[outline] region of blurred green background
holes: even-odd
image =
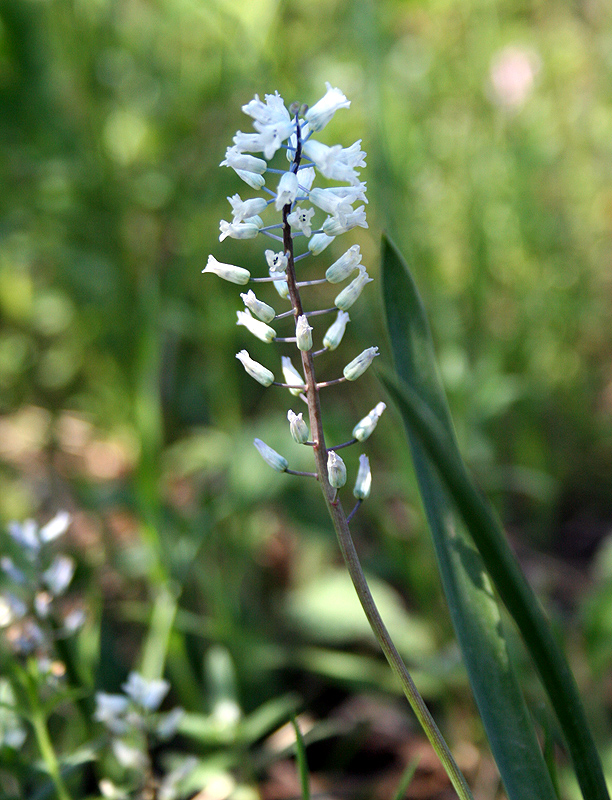
[[[100,598],[102,640],[117,658],[101,660],[97,679],[115,685],[137,655],[151,604],[163,589],[180,599],[166,665],[181,704],[201,709],[202,662],[213,643],[226,645],[235,667],[238,700],[246,712],[292,688],[324,717],[340,698],[388,681],[339,565],[335,542],[315,485],[269,471],[251,445],[257,435],[308,470],[308,457],[287,437],[287,394],[263,389],[246,376],[233,355],[245,346],[264,364],[277,357],[235,325],[238,288],[201,274],[209,255],[253,269],[263,264],[261,242],[218,242],[218,224],[229,212],[226,196],[247,191],[231,170],[217,168],[236,129],[251,130],[240,109],[257,91],[311,104],[324,94],[326,79],[352,100],[351,111],[340,111],[321,137],[328,145],[362,138],[368,158],[369,229],[319,256],[321,268],[358,240],[370,275],[377,278],[380,230],[389,231],[411,264],[427,305],[461,446],[483,489],[493,497],[530,577],[564,634],[604,752],[610,750],[608,682],[612,660],[612,556],[607,536],[612,527],[612,8],[603,0],[541,2],[514,0],[310,0],[1,0],[0,10],[0,518],[46,517],[64,506],[75,514],[71,543],[80,560],[82,592]],[[399,421],[390,409],[366,446],[373,465],[373,492],[354,525],[366,567],[385,595],[403,651],[454,740],[483,744],[455,649]],[[372,283],[354,309],[345,344],[326,361],[331,379],[357,351],[377,343],[388,354],[378,284]],[[373,374],[324,398],[329,441],[345,441],[355,422],[384,397]],[[358,452],[346,457],[354,472]]]

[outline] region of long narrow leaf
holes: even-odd
[[[431,463],[429,457],[407,422],[407,430],[419,485],[453,622],[478,707],[509,798],[516,800],[538,797],[552,800],[555,795],[547,768],[539,748],[532,722],[512,668],[499,611],[484,565]],[[397,251],[384,239],[383,248],[383,286],[389,331],[397,371],[419,394],[435,413],[454,447],[454,434],[442,387],[437,375],[433,347],[425,312],[413,281]]]
[[[603,772],[586,720],[575,682],[539,605],[523,575],[490,508],[472,484],[458,452],[443,391],[436,372],[431,339],[423,308],[403,258],[387,239],[383,245],[383,283],[390,335],[399,378],[389,371],[382,379],[400,410],[409,434],[419,481],[436,546],[444,586],[474,692],[509,797],[555,797],[536,739],[511,667],[492,593],[489,589],[483,563],[525,640],[562,727],[585,800],[609,800]],[[529,759],[529,769],[545,789],[534,789],[509,763],[517,759]],[[466,538],[464,529],[452,518],[453,507],[459,512],[472,540]],[[502,692],[509,692],[508,699],[495,695],[496,680]],[[485,677],[489,665],[495,665],[496,678]]]

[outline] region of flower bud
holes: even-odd
[[[288,468],[288,463],[286,459],[258,438],[254,438],[254,443],[255,446],[266,463],[276,471],[283,472]]]
[[[323,233],[316,233],[311,236],[308,244],[308,248],[313,255],[318,255],[332,242],[334,238],[333,236],[329,236]]]
[[[271,327],[265,323],[252,317],[250,310],[244,311],[236,311],[238,319],[236,324],[245,326],[250,332],[258,338],[266,343],[271,343],[276,336],[276,331]]]
[[[290,424],[290,431],[293,438],[297,443],[305,443],[308,439],[309,434],[308,427],[304,421],[302,412],[296,415],[290,408],[287,413],[287,417]]]
[[[328,453],[328,457],[327,466],[329,483],[334,488],[341,488],[346,482],[347,476],[346,467],[341,457],[337,455],[335,451],[331,450]]]
[[[248,374],[261,384],[266,387],[270,386],[274,381],[274,374],[262,365],[251,358],[246,350],[241,350],[235,357],[240,360]]]
[[[252,289],[245,293],[241,293],[241,297],[246,307],[259,319],[266,323],[270,322],[275,318],[276,313],[274,308],[262,301],[258,300]]]
[[[368,456],[362,454],[359,459],[359,467],[353,494],[358,500],[364,500],[369,496],[371,488],[371,474]]]
[[[297,320],[296,327],[296,333],[297,347],[302,351],[306,352],[312,349],[313,344],[312,337],[312,332],[313,328],[309,326],[306,315],[300,315]]]
[[[281,359],[283,376],[286,384],[299,387],[294,389],[289,390],[292,395],[299,396],[304,390],[305,383],[303,378],[297,370],[293,366],[290,357],[284,356]]]
[[[347,322],[351,320],[348,313],[340,310],[337,315],[336,320],[327,331],[323,339],[323,346],[329,350],[335,350],[339,345],[345,332]]]
[[[365,441],[371,435],[375,428],[379,419],[386,407],[386,403],[380,402],[362,419],[357,423],[352,432],[353,437],[361,441]]]
[[[353,381],[360,377],[368,368],[376,356],[379,355],[378,351],[378,347],[370,347],[365,350],[354,359],[344,368],[343,373],[345,378],[350,381]]]
[[[339,293],[334,302],[335,306],[345,311],[349,309],[359,297],[365,285],[373,280],[368,275],[364,268],[358,276]]]
[[[359,245],[353,245],[338,259],[327,269],[325,277],[329,283],[339,283],[346,279],[359,265],[362,258]]]
[[[207,265],[201,273],[213,273],[224,279],[233,283],[244,285],[250,280],[250,272],[244,268],[220,262],[213,256],[209,254]]]

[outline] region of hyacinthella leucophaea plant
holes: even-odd
[[[228,198],[233,214],[232,222],[221,220],[219,241],[266,236],[275,244],[264,252],[267,275],[253,277],[247,268],[221,262],[211,255],[204,271],[239,285],[271,282],[281,300],[289,302],[291,309],[278,313],[273,306],[257,297],[253,289],[241,294],[245,309],[237,312],[237,322],[265,343],[295,342],[301,362],[300,373],[289,356],[280,358],[284,382],[277,381],[272,370],[251,358],[246,349],[236,354],[248,374],[265,387],[279,386],[307,403],[309,424],[293,409],[288,410],[289,433],[294,440],[313,449],[315,472],[292,471],[286,458],[258,439],[253,442],[266,463],[277,471],[317,479],[339,540],[340,548],[363,609],[382,650],[399,679],[412,708],[438,754],[460,798],[471,797],[470,790],[418,692],[378,612],[363,573],[348,526],[361,503],[369,496],[372,479],[367,455],[361,455],[353,493],[357,503],[346,515],[338,493],[347,481],[347,469],[337,450],[364,441],[372,434],[386,405],[381,402],[356,424],[349,440],[328,449],[325,441],[320,393],[344,381],[357,381],[378,354],[378,347],[369,347],[347,363],[342,376],[318,380],[314,359],[339,347],[350,319],[348,311],[371,280],[362,261],[359,245],[352,245],[315,280],[298,280],[301,260],[320,255],[337,237],[357,227],[368,227],[365,214],[366,188],[358,170],[366,165],[360,139],[349,147],[329,146],[316,138],[338,110],[351,105],[342,92],[328,83],[326,95],[310,108],[294,103],[288,110],[278,91],[262,100],[257,96],[241,108],[253,121],[254,133],[237,132],[220,166],[232,167],[240,178],[261,196],[243,200],[238,193]],[[332,285],[347,284],[335,296],[331,308],[307,309],[300,294],[310,285],[327,283]],[[321,347],[315,346],[315,322],[335,315],[331,325],[326,324]],[[278,336],[276,327],[288,318],[293,320],[292,336]],[[267,225],[261,215],[270,209],[278,216]],[[326,187],[314,186],[317,175],[334,184]],[[280,150],[279,167],[268,164]]]

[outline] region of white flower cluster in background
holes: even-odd
[[[67,512],[60,512],[41,528],[34,520],[9,523],[8,529],[14,552],[11,556],[6,550],[0,558],[0,568],[4,586],[0,596],[0,630],[3,643],[13,653],[19,656],[37,656],[39,670],[49,672],[50,679],[61,676],[61,663],[53,661],[53,642],[59,637],[70,636],[82,626],[85,620],[85,611],[78,605],[64,602],[64,597],[73,579],[76,563],[71,556],[50,552],[50,546],[69,528],[70,516]]]
[[[262,101],[257,95],[241,109],[252,121],[254,132],[237,132],[220,165],[234,170],[239,178],[260,195],[244,198],[237,193],[227,198],[232,211],[232,220],[221,220],[219,240],[255,238],[263,234],[275,243],[274,249],[265,249],[266,274],[256,277],[243,267],[221,262],[210,254],[204,273],[213,273],[227,281],[241,285],[271,282],[281,299],[291,299],[287,275],[289,261],[295,265],[307,256],[320,254],[339,236],[357,227],[366,228],[366,183],[360,179],[360,169],[366,166],[360,139],[348,147],[326,144],[317,138],[339,109],[350,108],[350,102],[341,90],[328,83],[325,95],[310,108],[293,105],[288,109],[279,93],[267,94]],[[324,278],[303,282],[296,277],[296,290],[313,283],[346,284],[335,291],[334,308],[308,313],[294,308],[294,336],[279,338],[275,322],[292,315],[290,311],[278,314],[273,306],[258,297],[252,288],[241,294],[245,309],[237,312],[237,322],[263,343],[294,341],[302,358],[334,350],[340,345],[350,318],[348,312],[371,280],[362,261],[359,245],[353,245],[328,267]],[[248,374],[265,387],[276,383],[274,372],[254,359],[245,348],[236,355]],[[306,380],[294,366],[289,356],[282,356],[283,385],[294,395],[306,400]],[[362,375],[378,354],[378,347],[369,347],[350,361],[344,368],[341,380],[354,381]],[[329,451],[328,477],[332,486],[338,489],[346,480],[346,470],[339,454]],[[278,471],[289,471],[287,460],[258,439],[254,442],[265,461]],[[355,441],[364,441],[374,428],[385,404],[380,403],[356,428]],[[335,311],[336,317],[321,336],[322,349],[316,350],[314,343],[317,337],[312,315]],[[363,455],[354,494],[361,501],[370,491],[369,464]],[[308,428],[301,416],[290,411],[290,432],[295,441],[308,444]],[[285,156],[274,168],[270,163],[280,150]],[[270,207],[272,222],[263,221]],[[324,186],[314,184],[323,178]]]

